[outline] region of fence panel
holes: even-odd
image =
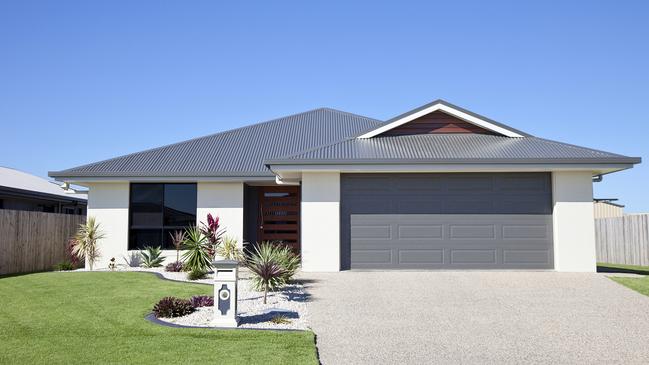
[[[619,217],[595,219],[595,233],[596,239],[597,261],[610,263],[649,266],[649,214],[638,214]]]
[[[85,216],[38,212],[7,210],[0,210],[0,275],[6,274],[49,270],[54,265],[66,259],[65,248],[69,238],[73,235],[79,225],[85,221]]]

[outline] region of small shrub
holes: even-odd
[[[190,270],[188,274],[188,279],[194,281],[192,280],[197,280],[202,279],[206,277],[207,272],[202,270]]]
[[[271,322],[275,324],[290,324],[291,322],[291,321],[287,316],[283,315],[276,315],[270,319],[270,323]]]
[[[182,257],[188,270],[193,271],[201,271],[205,272],[211,268],[211,259],[208,250],[208,242],[206,236],[196,227],[190,227],[186,229],[186,237],[183,243],[186,252],[183,253]]]
[[[141,263],[141,257],[140,253],[135,251],[130,251],[127,255],[122,257],[127,266],[132,267],[140,267]]]
[[[216,249],[216,254],[224,259],[229,260],[235,260],[241,262],[245,260],[245,258],[241,249],[239,249],[237,240],[234,238],[229,236],[225,236],[222,241],[220,245]]]
[[[59,263],[54,266],[54,270],[59,271],[68,271],[73,270],[75,269],[75,265],[68,261],[64,261]]]
[[[147,268],[151,268],[158,267],[162,266],[164,259],[161,255],[162,253],[160,247],[155,247],[147,246],[144,250],[140,252],[141,260],[141,266]]]
[[[184,265],[183,263],[179,261],[175,261],[166,265],[165,270],[165,271],[170,272],[179,272],[183,271],[184,267]]]
[[[165,297],[160,300],[153,308],[154,315],[158,318],[162,317],[165,318],[179,317],[190,314],[194,312],[194,308],[189,300],[185,299],[181,299],[173,297]]]
[[[189,299],[191,303],[194,308],[203,307],[214,306],[214,300],[212,296],[200,295],[198,296],[194,296]]]

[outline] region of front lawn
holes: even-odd
[[[240,330],[184,329],[164,327],[148,322],[144,318],[156,301],[165,296],[188,297],[199,294],[212,294],[211,286],[165,281],[147,273],[121,272],[97,272],[57,273],[33,274],[0,278],[0,344],[0,364],[95,364],[99,363],[130,364],[188,364],[192,363],[231,364],[261,363],[266,364],[317,364],[313,333],[309,332],[287,332]]]

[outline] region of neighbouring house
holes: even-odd
[[[28,211],[82,215],[86,215],[87,195],[83,192],[79,192],[66,186],[60,185],[37,176],[14,169],[5,167],[0,167],[0,209]]]
[[[615,202],[619,199],[610,199],[594,198],[594,216],[597,220],[599,218],[604,218],[621,217],[625,215],[624,208],[625,206]]]
[[[595,251],[592,178],[633,167],[640,159],[539,138],[451,104],[440,99],[385,121],[327,108],[318,109],[104,161],[50,173],[57,180],[89,187],[88,215],[97,217],[109,236],[101,242],[104,266],[110,257],[119,257],[149,244],[171,249],[168,233],[203,220],[208,212],[220,216],[229,235],[248,242],[275,240],[290,244],[301,253],[303,271],[335,271],[353,269],[546,269],[561,271],[595,271]]]

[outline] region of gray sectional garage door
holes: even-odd
[[[448,174],[341,174],[341,217],[342,269],[553,269],[551,183],[549,173],[456,173]]]

